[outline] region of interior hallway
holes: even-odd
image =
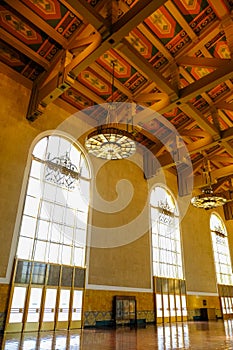
[[[233,320],[200,322],[177,323],[161,325],[150,325],[145,328],[138,328],[120,327],[116,329],[89,329],[58,332],[25,333],[5,334],[2,340],[2,349],[7,350],[30,350],[39,349],[48,350],[52,349],[61,350],[65,349],[80,350],[153,350],[187,349],[204,350],[222,349],[226,350],[233,349]]]

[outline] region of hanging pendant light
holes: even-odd
[[[209,161],[206,162],[208,163],[204,163],[203,169],[203,173],[207,187],[202,190],[202,194],[196,196],[191,199],[191,204],[196,207],[199,208],[207,210],[216,208],[223,205],[227,203],[227,199],[225,198],[220,194],[215,194],[212,187],[212,180],[210,166]]]
[[[115,66],[116,64],[113,60],[112,65],[113,65],[112,82],[112,102],[109,106],[107,117],[106,124],[99,127],[95,130],[89,134],[85,141],[85,147],[89,153],[96,157],[108,160],[114,160],[127,158],[131,156],[135,153],[136,149],[136,145],[135,140],[132,134],[127,130],[119,128],[118,123],[112,121],[113,114],[115,114],[116,108],[113,102],[114,76]]]

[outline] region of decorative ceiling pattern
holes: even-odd
[[[233,35],[233,0],[111,0],[59,0],[6,0],[1,2],[0,11],[1,32],[0,51],[0,60],[3,67],[15,71],[17,77],[31,81],[37,82],[38,90],[31,105],[36,107],[28,112],[28,121],[34,122],[49,103],[57,103],[74,111],[81,110],[98,123],[106,118],[106,110],[100,106],[93,114],[92,107],[111,101],[136,103],[135,117],[137,121],[136,134],[138,141],[152,151],[159,159],[162,166],[175,171],[174,163],[166,157],[171,147],[171,130],[163,127],[156,117],[156,111],[175,127],[187,146],[193,165],[196,187],[202,188],[201,176],[203,160],[207,157],[217,181],[221,181],[220,189],[225,190],[232,184],[233,172]],[[151,115],[143,119],[140,113],[143,107],[151,109]],[[127,121],[127,113],[123,113],[120,122]],[[165,141],[163,145],[157,138],[159,132]],[[114,67],[114,87],[113,84],[113,65]]]

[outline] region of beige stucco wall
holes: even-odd
[[[93,180],[93,185],[101,197],[92,196],[92,210],[90,231],[91,247],[89,254],[90,259],[87,263],[89,272],[88,283],[96,285],[133,287],[140,288],[150,288],[151,282],[151,272],[150,239],[146,225],[149,221],[148,202],[148,195],[152,186],[157,182],[161,182],[161,177],[157,176],[147,183],[144,179],[139,163],[136,158],[135,163],[127,160],[105,164],[95,175],[95,171],[100,165],[92,162]],[[0,247],[0,278],[5,276],[10,253],[18,205],[29,151],[33,141],[41,132],[58,128],[71,113],[54,104],[49,105],[44,114],[32,123],[28,122],[25,117],[29,98],[29,90],[16,82],[6,75],[0,74],[0,102],[1,108],[0,112],[1,134],[0,140],[1,163],[0,161],[1,199],[0,209],[1,215],[0,239],[2,243]],[[209,226],[210,211],[199,210],[190,206],[181,223],[181,229],[184,258],[185,274],[188,291],[197,292],[216,293],[215,272]],[[114,234],[119,231],[119,241],[109,242],[103,247],[107,233],[106,228],[111,232],[112,228],[116,228]],[[129,203],[121,211],[117,206],[117,190],[129,199]],[[167,172],[165,182],[173,190],[175,197],[177,189],[175,176]],[[232,257],[233,255],[233,235],[232,222],[228,222],[227,226]],[[74,137],[80,137],[85,129],[80,121]],[[133,221],[142,213],[140,223],[136,222],[136,226],[128,226],[128,223]],[[119,177],[126,179],[129,183],[124,183],[117,187]],[[63,129],[69,132],[72,128],[72,122],[70,127],[66,125]],[[110,213],[106,213],[104,208],[109,203]],[[223,219],[223,212],[221,207],[218,211]],[[103,236],[99,240],[99,235],[102,228]],[[124,241],[124,233],[126,238],[130,236],[129,240]],[[112,206],[116,205],[116,209],[112,210]],[[120,231],[123,226],[126,230]]]

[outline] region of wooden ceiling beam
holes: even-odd
[[[184,113],[188,115],[197,122],[197,123],[202,129],[206,131],[216,140],[220,139],[220,134],[217,128],[213,125],[204,117],[202,113],[197,110],[192,104],[188,102],[189,103],[183,104],[182,103],[179,107]]]
[[[174,60],[173,56],[171,55],[169,51],[155,35],[153,35],[151,31],[142,23],[140,23],[137,28],[141,31],[144,35],[158,50],[158,51],[162,53],[163,55],[169,62]]]
[[[213,180],[214,181],[222,178],[223,177],[229,176],[233,174],[233,165],[228,165],[230,166],[222,167],[222,168],[211,171],[211,176]],[[202,175],[198,175],[194,177],[194,188],[201,188],[205,186],[207,184],[203,183],[203,177]]]
[[[218,15],[218,16],[221,20],[223,18],[229,13],[227,8],[225,4],[221,1],[217,0],[208,0],[209,3],[213,9]]]
[[[219,109],[231,111],[233,111],[233,103],[230,103],[222,101],[220,102],[215,103],[215,107]]]
[[[215,146],[219,145],[225,148],[225,144],[229,145],[228,150],[226,146],[227,153],[228,152],[233,158],[233,149],[229,143],[228,142],[233,139],[233,127],[222,132],[220,140],[213,140],[213,138],[209,135],[207,135],[209,136],[204,138],[186,145],[188,155],[192,155],[193,154],[202,152]],[[172,156],[168,153],[166,153],[157,158],[161,165],[161,167],[167,169],[175,165],[175,163],[172,159]],[[213,151],[216,152],[216,150]]]
[[[33,86],[33,82],[26,77],[21,74],[5,64],[0,61],[0,72],[4,72],[4,74],[12,79],[17,81],[17,83],[21,84],[28,89],[31,90]]]
[[[150,81],[152,80],[159,88],[161,90],[167,94],[170,98],[172,100],[177,99],[178,97],[178,93],[177,89],[170,84],[163,76],[159,71],[155,71],[155,70],[151,64],[131,45],[130,44],[127,40],[123,39],[122,42],[123,45],[118,50],[128,57],[133,57],[133,62],[132,62],[135,68],[138,69],[143,72],[145,77]]]
[[[175,5],[171,0],[168,0],[165,5],[165,6],[180,25],[183,29],[186,32],[193,42],[197,42],[198,41],[198,37],[186,21],[185,19]]]
[[[227,152],[233,157],[233,149],[232,145],[228,142],[227,141],[223,141],[222,143],[222,147],[224,147]]]
[[[91,66],[92,69],[98,74],[106,80],[109,81],[113,80],[112,79],[112,73],[109,72],[103,69],[99,64],[95,63],[94,62]],[[114,87],[118,88],[116,89],[118,90],[124,94],[131,100],[132,100],[132,94],[129,89],[128,89],[121,83],[115,77],[114,82]]]
[[[86,22],[92,25],[95,29],[100,30],[103,26],[107,29],[109,25],[108,21],[95,11],[95,9],[85,0],[66,0],[65,2],[73,9],[83,17]]]
[[[198,95],[201,95],[202,93],[210,90],[226,80],[232,78],[233,64],[233,59],[229,61],[224,65],[225,66],[220,67],[214,71],[196,81],[195,82],[180,90],[180,102],[186,102],[190,100]]]
[[[176,61],[176,62],[178,65],[195,67],[201,67],[214,68],[218,68],[223,66],[230,61],[230,59],[226,59],[205,57],[196,57],[184,56],[180,56]]]
[[[40,17],[21,2],[18,0],[6,0],[5,2],[10,6],[15,9],[18,13],[22,15],[26,18],[30,20],[35,26],[41,30],[51,38],[63,47],[66,48],[67,44],[67,39],[60,34],[43,19]]]
[[[139,1],[115,23],[113,24],[111,29],[112,33],[116,34],[112,36],[119,42],[122,38],[126,36],[130,31],[136,27],[141,23],[149,16],[157,10],[157,9],[165,4],[167,0],[158,0],[154,1],[148,0],[142,0],[144,1]]]
[[[38,64],[46,70],[50,69],[49,68],[49,63],[46,59],[42,57],[37,53],[28,47],[19,40],[9,33],[7,32],[2,28],[0,28],[0,36],[2,40],[3,40],[13,47]]]

